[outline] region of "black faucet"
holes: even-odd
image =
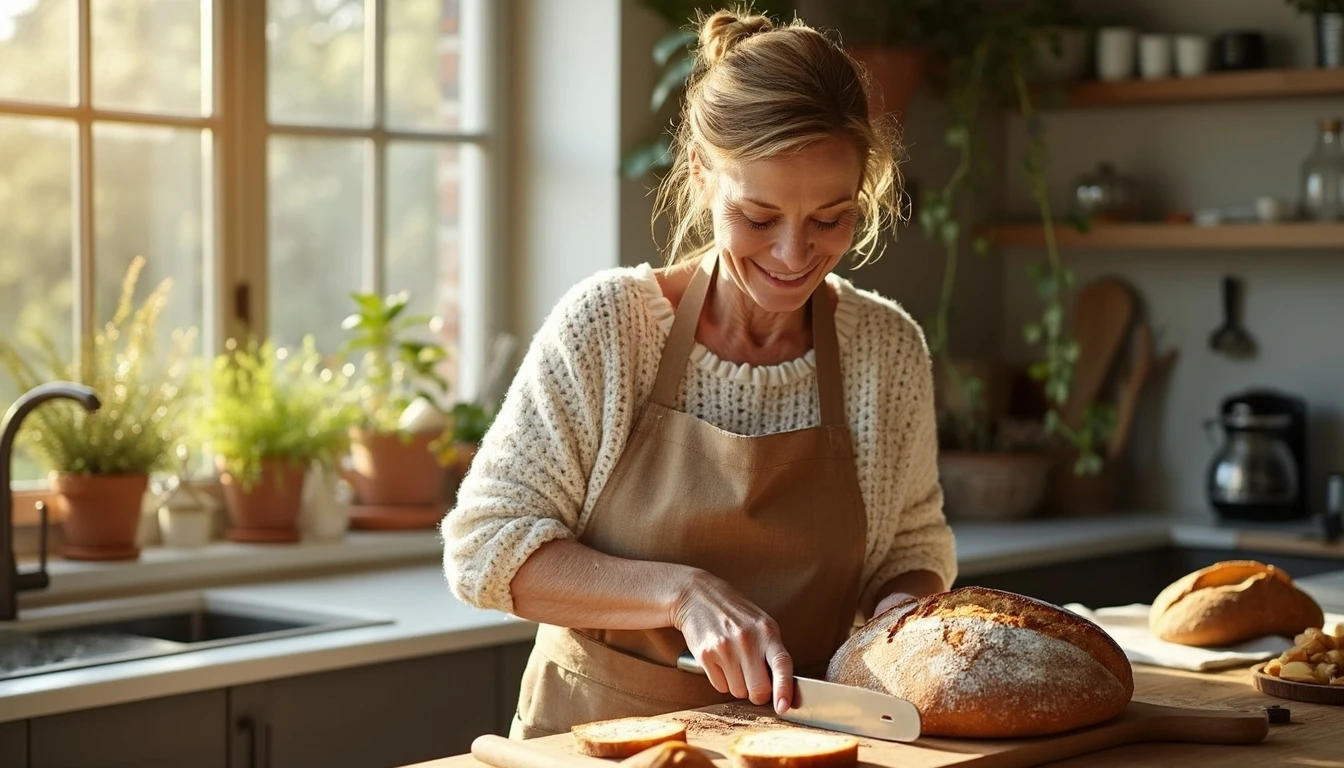
[[[61,398],[75,400],[91,413],[100,409],[100,402],[94,390],[86,386],[70,382],[57,381],[39,385],[20,396],[11,406],[0,424],[0,622],[17,618],[17,592],[24,590],[45,588],[49,582],[46,566],[46,545],[47,517],[45,507],[41,506],[41,564],[38,571],[19,573],[13,545],[13,498],[10,486],[14,443],[22,421],[32,410],[45,401]]]

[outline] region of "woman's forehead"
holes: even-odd
[[[736,198],[745,199],[765,207],[780,207],[785,203],[796,204],[799,199],[807,200],[814,208],[853,198],[861,182],[862,166],[858,154],[851,143],[840,139],[829,139],[811,144],[798,151],[760,159],[726,163],[722,165],[721,189]]]

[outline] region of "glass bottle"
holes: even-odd
[[[1344,220],[1344,147],[1341,143],[1341,121],[1338,117],[1320,120],[1319,127],[1320,133],[1314,150],[1303,162],[1301,168],[1301,202],[1303,218],[1310,221],[1325,221]]]

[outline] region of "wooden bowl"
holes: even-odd
[[[1252,678],[1254,687],[1263,693],[1280,698],[1316,704],[1335,705],[1344,706],[1344,686],[1335,685],[1331,686],[1290,681],[1263,673],[1264,663],[1252,667]]]

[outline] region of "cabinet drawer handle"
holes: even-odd
[[[238,719],[237,726],[247,739],[246,753],[248,757],[247,768],[263,768],[260,750],[261,744],[258,736],[256,722],[250,717],[245,716]],[[269,727],[265,730],[269,733]]]

